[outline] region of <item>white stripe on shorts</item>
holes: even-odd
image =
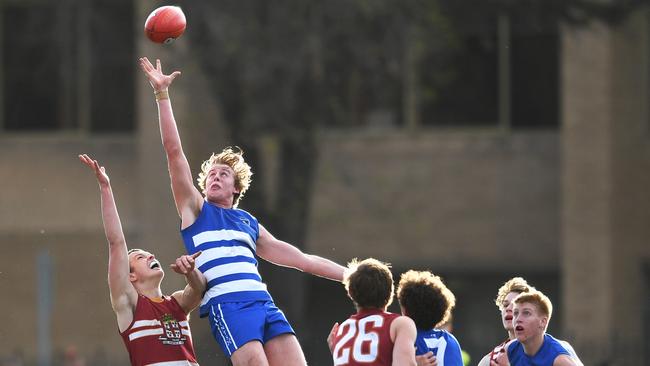
[[[217,327],[222,338],[224,343],[228,349],[229,355],[230,357],[238,348],[238,347],[234,340],[227,324],[224,318],[223,313],[221,308],[221,304],[217,304],[222,322],[228,334],[227,335],[231,342],[234,347],[234,351],[233,349],[232,353],[228,347],[229,342],[226,339],[226,335],[222,331],[222,329],[214,311],[214,306],[211,307],[212,314],[214,323]]]

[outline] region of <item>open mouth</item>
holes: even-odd
[[[521,326],[516,326],[515,329],[515,331],[520,332],[524,330],[525,329]]]
[[[149,265],[150,269],[159,269],[160,267],[160,265],[158,261],[157,260],[153,260]]]
[[[507,315],[506,317],[505,315],[505,320],[507,321],[511,321],[513,318],[513,316],[511,315]]]

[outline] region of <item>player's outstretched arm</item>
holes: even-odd
[[[200,305],[201,300],[207,286],[207,281],[203,274],[195,267],[195,260],[201,253],[200,251],[191,255],[184,255],[176,259],[176,263],[169,265],[175,272],[185,276],[188,285],[183,290],[175,292],[172,296],[177,300],[179,304],[187,314]]]
[[[127,247],[109,178],[104,167],[100,166],[97,161],[92,159],[87,154],[81,154],[78,158],[94,172],[100,188],[102,217],[105,233],[109,246],[108,279],[111,303],[117,318],[120,331],[125,330],[133,319],[133,310],[137,302],[137,293],[129,280],[129,265]]]
[[[200,211],[203,200],[202,195],[194,185],[189,164],[183,151],[180,137],[168,93],[168,88],[176,77],[180,75],[180,71],[175,71],[168,75],[163,74],[160,60],[156,60],[155,68],[147,58],[139,58],[139,65],[147,77],[155,93],[158,107],[160,132],[163,146],[166,154],[174,199],[178,213],[182,220],[184,228],[194,222]]]
[[[342,266],[330,260],[314,255],[304,253],[294,246],[286,242],[277,239],[260,224],[260,234],[257,243],[257,254],[264,259],[275,264],[300,270],[307,273],[337,281],[342,281],[345,268]]]
[[[417,365],[415,355],[414,345],[415,343],[417,332],[415,324],[412,319],[405,316],[400,316],[391,322],[391,334],[393,337],[394,344],[393,351],[393,360],[392,365],[395,366],[411,365],[413,366]]]

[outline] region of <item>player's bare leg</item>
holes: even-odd
[[[270,366],[305,366],[307,363],[297,338],[292,334],[283,334],[269,340],[264,346],[264,349]]]
[[[234,366],[269,366],[269,362],[265,354],[265,349],[259,341],[252,341],[245,344],[234,352],[231,357],[231,361]]]

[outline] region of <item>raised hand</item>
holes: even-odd
[[[176,259],[175,263],[171,264],[170,266],[176,273],[185,275],[191,272],[195,269],[195,260],[202,252],[200,251],[191,255],[183,255]]]
[[[144,72],[148,78],[151,85],[155,91],[161,91],[166,90],[172,82],[177,76],[182,73],[179,71],[175,71],[168,75],[163,74],[160,60],[158,58],[156,61],[156,67],[153,66],[146,56],[139,59],[139,64],[141,68]]]
[[[105,167],[99,165],[97,160],[92,159],[86,154],[78,155],[79,159],[95,173],[98,183],[102,186],[106,186],[110,185],[110,180],[105,170]]]

